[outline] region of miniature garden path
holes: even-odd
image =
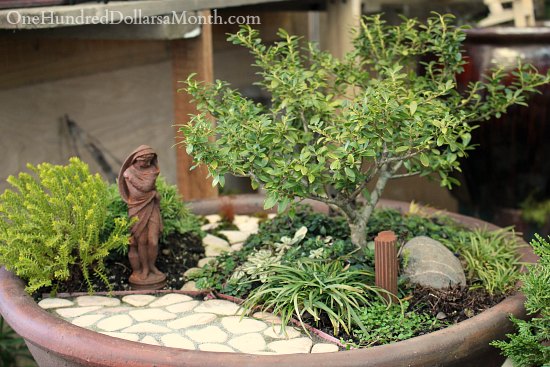
[[[82,296],[71,299],[55,298],[44,299],[38,303],[43,308],[75,325],[99,332],[113,337],[155,345],[186,349],[219,352],[238,352],[254,354],[279,354],[333,352],[338,351],[337,345],[323,341],[316,337],[312,339],[299,330],[290,326],[286,328],[286,334],[280,332],[280,319],[269,313],[257,313],[250,317],[240,317],[240,306],[232,302],[218,299],[200,301],[186,295],[175,293],[169,293],[162,295],[128,295],[121,298],[100,296]]]
[[[280,319],[272,314],[259,312],[241,319],[239,305],[226,300],[214,299],[202,301],[180,293],[169,293],[162,295],[127,295],[121,298],[100,296],[81,296],[70,299],[64,298],[48,298],[38,302],[41,307],[75,325],[115,337],[138,342],[175,348],[219,352],[238,352],[254,354],[279,354],[335,352],[339,349],[337,345],[323,340],[313,334],[311,338],[301,330],[288,326],[285,333],[280,332]],[[203,266],[216,256],[226,251],[230,252],[240,249],[249,235],[258,231],[259,218],[237,215],[233,223],[239,230],[219,231],[228,240],[209,234],[203,240],[206,257],[199,262],[199,267]],[[221,219],[217,214],[205,217],[210,222],[201,228],[206,231],[216,229]],[[181,290],[195,291],[194,282],[187,282]],[[197,270],[193,268],[187,271],[185,275]]]

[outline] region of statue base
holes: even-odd
[[[147,278],[143,279],[138,278],[137,274],[133,273],[129,279],[129,284],[132,290],[158,290],[163,288],[166,284],[166,274],[158,274],[150,273]]]

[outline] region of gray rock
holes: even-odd
[[[466,285],[466,280],[463,268],[460,262],[449,249],[437,241],[425,236],[420,236],[412,239],[405,244],[403,253],[408,257],[408,262],[406,266],[403,270],[404,275],[410,282],[424,286],[441,289],[447,288],[454,285]]]

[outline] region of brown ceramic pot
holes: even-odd
[[[324,354],[259,355],[206,352],[156,346],[114,338],[75,326],[54,316],[38,307],[32,298],[25,293],[22,281],[2,267],[0,271],[0,312],[14,330],[24,338],[40,367],[111,366],[145,367],[156,366],[236,366],[311,367],[406,366],[410,367],[421,366],[500,366],[503,361],[497,350],[489,346],[490,341],[503,338],[506,333],[512,332],[513,328],[508,316],[512,314],[519,318],[525,318],[524,297],[519,294],[509,297],[497,305],[470,319],[442,330],[400,342],[371,348]],[[253,213],[262,211],[263,198],[252,195],[233,197],[228,200],[237,213]],[[191,203],[192,208],[197,214],[216,213],[220,205],[219,199]],[[487,226],[492,229],[496,226],[475,219],[451,213],[450,216],[471,227]],[[381,205],[406,211],[409,204],[382,200]],[[327,210],[316,202],[314,207],[319,210]],[[532,254],[527,254],[526,260],[533,260]]]

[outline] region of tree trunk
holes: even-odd
[[[351,242],[359,248],[365,250],[367,243],[366,233],[366,229],[367,219],[360,217],[362,218],[358,218],[353,222],[349,222],[349,225],[351,233]]]

